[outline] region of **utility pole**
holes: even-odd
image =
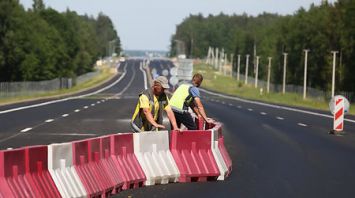
[[[249,60],[249,56],[251,55],[247,54],[246,57],[246,62],[245,77],[245,84],[249,83],[248,82],[248,74]]]
[[[305,56],[304,71],[304,82],[303,95],[303,99],[306,99],[307,83],[307,70],[308,56],[308,52],[310,51],[309,49],[305,49],[304,52],[305,52]]]
[[[259,61],[260,57],[258,56],[256,56],[256,64],[255,79],[255,88],[259,87],[258,86],[258,75]]]
[[[241,55],[239,54],[236,56],[238,57],[237,64],[237,81],[241,80],[240,79],[240,61]]]
[[[268,57],[269,62],[268,67],[267,83],[267,93],[269,93],[270,89],[270,81],[271,69],[271,65],[272,57]]]
[[[287,53],[283,53],[284,57],[284,61],[283,74],[283,82],[282,93],[285,94],[286,79],[286,71],[287,57],[288,54]]]
[[[335,93],[335,75],[336,59],[336,53],[337,55],[338,51],[331,51],[331,52],[333,55],[333,64],[332,79],[332,90],[331,94],[332,92],[332,97],[334,97]]]

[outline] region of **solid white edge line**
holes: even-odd
[[[273,108],[281,109],[291,111],[307,114],[323,117],[329,118],[333,119],[333,116],[319,113],[303,110],[298,109],[294,108],[277,105],[274,105],[261,102],[252,101],[235,97],[228,96],[221,94],[216,93],[202,89],[200,87],[200,90],[209,94],[214,95],[225,98],[242,102],[253,104],[270,107]],[[347,119],[343,119],[346,121],[350,122],[355,123],[355,120]]]
[[[33,129],[31,128],[26,128],[20,131],[20,132],[24,133],[29,131]]]
[[[65,98],[63,99],[50,101],[33,105],[26,106],[22,107],[15,108],[2,111],[0,111],[0,114],[10,113],[11,112],[27,109],[36,107],[43,106],[56,103],[70,100],[75,99],[81,98],[93,95],[101,92],[106,90],[110,88],[116,84],[121,81],[126,74],[126,70],[122,75],[121,77],[111,84],[101,89],[94,92],[82,95],[71,97]],[[127,64],[126,62],[126,64],[125,67]]]

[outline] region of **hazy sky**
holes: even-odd
[[[80,14],[86,14],[96,16],[101,11],[110,17],[113,22],[118,34],[121,39],[122,47],[126,50],[138,49],[155,50],[169,50],[170,38],[175,31],[176,25],[180,23],[191,14],[201,13],[205,16],[212,14],[216,15],[222,12],[226,14],[241,14],[245,12],[250,15],[256,15],[265,11],[267,12],[283,14],[292,14],[301,7],[308,9],[311,3],[320,4],[321,0],[173,0],[95,0],[44,0],[47,7],[51,7],[59,11],[65,11],[67,7],[72,10],[76,11]],[[27,8],[31,7],[33,0],[19,0]],[[337,0],[330,0],[327,2],[333,2]]]

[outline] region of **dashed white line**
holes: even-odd
[[[307,125],[302,123],[298,123],[298,125],[303,127],[307,127]]]
[[[284,120],[284,118],[282,117],[276,117],[276,119],[280,120]]]
[[[97,104],[100,104],[102,102],[98,101],[97,100]]]
[[[24,133],[29,131],[33,129],[31,128],[26,128],[20,131],[20,132]]]
[[[259,114],[263,115],[267,115],[267,113],[266,112],[262,112]]]
[[[84,106],[84,109],[87,109],[88,107],[89,106]]]
[[[248,107],[248,111],[253,111],[253,109],[249,108]]]
[[[229,106],[235,106],[233,104],[229,103]]]
[[[91,104],[91,106],[95,106],[95,104]]]
[[[81,112],[79,111],[81,110],[77,109],[73,112]]]
[[[51,119],[49,119],[44,122],[48,123],[53,122],[55,120]]]
[[[243,107],[241,106],[237,106],[237,108],[241,109]]]
[[[226,104],[224,101],[220,102],[224,105]]]
[[[70,114],[63,114],[62,117],[66,117]]]

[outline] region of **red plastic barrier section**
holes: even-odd
[[[227,176],[229,176],[231,174],[232,168],[232,161],[227,150],[226,150],[224,142],[224,137],[222,133],[222,124],[217,122],[217,123],[206,124],[206,129],[209,129],[218,131],[218,147],[224,160],[224,161],[228,168],[228,172]]]
[[[220,175],[219,170],[211,150],[211,131],[185,131],[181,132],[173,131],[171,133],[170,149],[176,163],[180,171],[180,175],[179,182],[203,181],[212,180],[216,180],[219,175]]]
[[[19,149],[12,150],[0,151],[0,196],[3,197],[60,197],[59,192],[54,183],[48,171],[48,162],[47,157],[48,153],[47,146],[35,146],[33,147],[27,147]]]
[[[110,136],[111,140],[111,155],[114,156],[114,160],[115,164],[118,169],[120,174],[123,178],[124,182],[123,189],[142,187],[146,178],[144,173],[134,153],[133,140],[133,134],[117,134]]]
[[[101,196],[105,197],[109,195],[114,192],[114,188],[117,184],[112,181],[110,176],[105,170],[105,168],[102,163],[100,163],[100,139],[87,139],[87,140],[72,142],[73,154],[73,163],[76,170],[88,194],[88,196],[92,197],[97,196]]]

